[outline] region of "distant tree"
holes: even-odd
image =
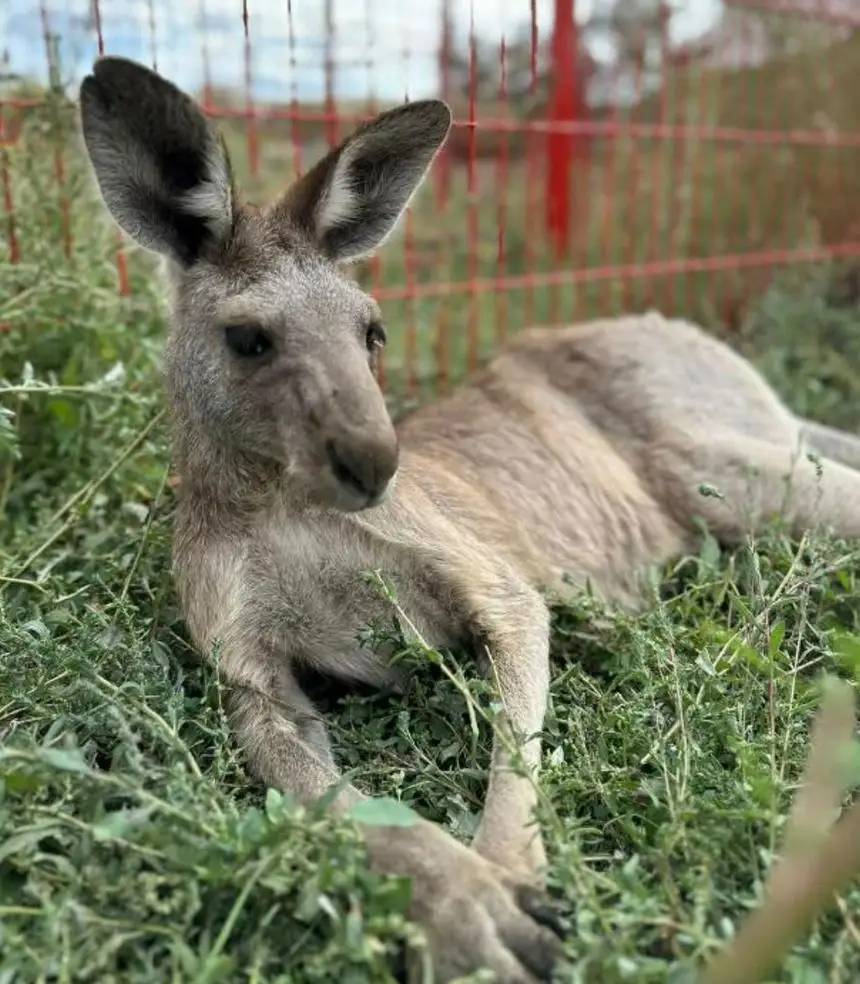
[[[505,39],[504,62],[504,87],[507,101],[519,115],[525,115],[535,102],[547,91],[550,72],[549,56],[550,38],[544,37],[538,39],[533,58],[531,28],[528,22],[523,22],[513,34]],[[472,91],[472,45],[475,49],[474,66],[475,91],[478,101],[484,103],[497,100],[503,82],[501,51],[501,39],[494,41],[478,37],[468,39],[458,47],[452,47],[448,64],[448,74],[452,96],[467,99]]]
[[[610,87],[626,98],[649,91],[659,79],[662,34],[669,6],[660,0],[596,0],[591,14],[579,27],[580,55],[576,64],[590,103],[600,106],[611,98]],[[531,27],[525,20],[513,35],[506,39],[505,76],[507,99],[517,115],[529,115],[540,110],[546,103],[552,76],[550,52],[552,38],[547,31],[538,40],[534,54],[535,68],[533,73]],[[502,75],[499,42],[477,37],[475,44],[475,89],[479,102],[495,101],[499,93]],[[452,96],[467,99],[471,90],[472,38],[455,46],[451,41],[453,32],[449,21],[447,70]]]
[[[610,71],[601,73],[604,91],[612,85],[615,98],[634,98],[652,90],[659,84],[662,60],[663,34],[670,12],[670,5],[663,0],[596,0],[595,7],[585,27],[585,43],[601,52],[611,53],[604,63]],[[606,91],[592,92],[592,102],[602,103],[611,100],[613,93]]]

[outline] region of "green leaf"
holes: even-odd
[[[388,878],[385,885],[378,888],[368,904],[367,914],[369,918],[376,914],[386,916],[392,911],[407,914],[412,897],[413,886],[411,877],[401,876]]]
[[[40,759],[57,770],[82,774],[87,773],[90,769],[79,750],[69,750],[58,748],[49,748],[41,750]]]
[[[778,655],[782,641],[784,637],[786,629],[785,622],[781,620],[774,625],[772,630],[769,642],[769,650],[772,658]]]
[[[32,792],[38,789],[43,785],[43,781],[31,774],[18,771],[5,774],[0,781],[0,788],[9,793],[23,793]]]
[[[33,634],[43,641],[50,639],[50,631],[41,619],[36,618],[29,620],[22,625],[22,629]]]
[[[132,809],[114,811],[107,814],[97,823],[92,826],[92,833],[96,840],[101,841],[113,839],[122,839],[135,829],[148,821],[153,811],[151,807],[141,807]]]
[[[276,820],[283,814],[283,796],[281,792],[275,788],[269,787],[266,792],[265,805],[265,812],[269,820]]]
[[[831,642],[833,652],[840,667],[845,671],[851,674],[854,679],[860,681],[860,636],[841,631],[836,631],[833,635]]]
[[[418,819],[415,813],[405,804],[400,801],[386,797],[364,799],[353,804],[348,811],[348,816],[355,821],[365,825],[374,826],[409,827],[415,825]]]
[[[62,828],[58,825],[46,824],[42,826],[37,826],[21,831],[8,837],[0,843],[0,863],[14,856],[30,855],[34,854],[44,838],[60,835]]]
[[[696,968],[683,964],[677,964],[669,969],[668,975],[666,979],[668,984],[695,984],[700,975]]]
[[[856,786],[860,781],[860,742],[852,740],[839,748],[838,759],[842,780],[843,787]]]
[[[704,566],[709,569],[715,568],[719,563],[721,556],[721,551],[719,543],[712,535],[708,534],[703,537],[701,544],[699,553],[700,559]]]
[[[758,670],[765,673],[771,669],[769,662],[760,655],[757,650],[740,641],[736,641],[732,646],[733,655],[748,663]]]

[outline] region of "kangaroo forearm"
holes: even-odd
[[[302,736],[300,725],[288,717],[275,702],[253,697],[238,695],[230,700],[230,718],[239,742],[245,752],[250,769],[267,786],[287,793],[306,806],[311,806],[335,786],[342,786],[331,806],[332,810],[341,811],[364,796],[345,780],[335,765],[321,757]]]

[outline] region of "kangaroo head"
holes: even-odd
[[[363,125],[270,205],[259,209],[239,201],[224,143],[191,97],[148,68],[118,57],[101,57],[81,85],[80,100],[83,138],[101,195],[114,220],[137,244],[166,258],[173,286],[172,322],[167,346],[166,373],[183,469],[208,458],[228,467],[274,466],[288,475],[290,488],[309,504],[348,511],[372,506],[382,499],[398,466],[398,441],[375,375],[378,352],[386,340],[378,305],[344,274],[342,265],[373,253],[390,234],[446,138],[452,122],[449,108],[439,100],[418,101],[385,112]]]

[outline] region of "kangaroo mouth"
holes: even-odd
[[[338,446],[336,442],[329,440],[326,444],[326,457],[330,472],[335,481],[337,491],[336,506],[346,511],[358,511],[374,507],[382,502],[386,497],[394,474],[388,462],[382,464],[374,460],[372,455],[358,451],[349,451]]]

